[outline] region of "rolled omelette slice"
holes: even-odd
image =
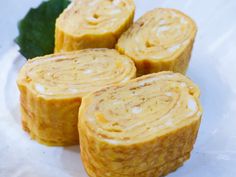
[[[135,5],[133,1],[134,0],[74,0],[70,6],[62,13],[56,21],[55,38],[55,52],[66,51],[70,51],[83,49],[90,48],[114,48],[118,38],[120,37],[121,33],[128,29],[129,26],[133,23],[133,19],[135,10]]]
[[[20,103],[21,107],[23,128],[28,132],[32,138],[43,144],[50,145],[71,145],[79,143],[79,139],[77,127],[78,119],[78,112],[81,102],[81,98],[89,93],[101,88],[107,86],[117,83],[125,82],[135,77],[136,69],[132,60],[112,49],[87,49],[76,52],[72,52],[49,55],[30,60],[24,65],[19,74],[17,82],[20,92]]]
[[[198,88],[191,80],[179,73],[165,72],[146,75],[130,81],[126,83],[113,86],[97,91],[83,98],[79,113],[79,129],[81,154],[82,160],[86,170],[90,177],[157,177],[165,175],[181,166],[189,157],[197,136],[202,114],[202,109],[199,100],[199,96],[200,92]]]
[[[183,74],[186,72],[190,58],[193,45],[197,30],[195,23],[192,19],[178,10],[162,8],[158,8],[148,12],[135,22],[126,32],[122,34],[116,46],[117,50],[133,59],[136,65],[137,69],[139,75],[162,71],[170,71],[179,72]]]

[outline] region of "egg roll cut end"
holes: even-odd
[[[122,34],[117,43],[116,47],[119,52],[128,56],[132,58],[136,65],[138,71],[138,75],[142,75],[162,71],[171,71],[178,72],[184,74],[187,70],[190,59],[194,41],[197,31],[197,27],[195,23],[191,18],[179,11],[174,9],[162,8],[158,8],[153,10],[146,13],[133,24],[127,31]]]
[[[56,21],[55,34],[55,52],[68,51],[79,50],[89,48],[114,48],[117,40],[124,31],[126,31],[133,22],[135,7],[133,0],[116,0],[112,1],[108,0],[99,0],[93,1],[82,0],[78,1],[73,1],[69,7],[60,15]]]

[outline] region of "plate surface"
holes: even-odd
[[[190,160],[186,162],[184,166],[167,177],[236,177],[236,73],[236,23],[235,19],[236,15],[236,1],[230,0],[169,0],[152,0],[146,1],[140,0],[136,0],[136,19],[145,12],[156,7],[169,7],[179,9],[186,13],[194,19],[198,26],[198,32],[193,51],[190,65],[187,75],[196,83],[200,86],[201,92],[201,101],[204,109],[204,113],[201,126],[196,144]],[[16,86],[16,79],[18,71],[25,62],[25,60],[18,52],[17,46],[13,45],[0,59],[0,155],[0,177],[87,177],[82,165],[78,146],[66,147],[47,147],[30,140],[29,136],[21,129],[19,105],[19,93]]]

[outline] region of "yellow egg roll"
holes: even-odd
[[[148,12],[140,18],[125,32],[121,36],[116,46],[117,50],[123,54],[127,55],[133,59],[136,65],[137,69],[139,75],[162,71],[172,71],[181,73],[185,74],[188,66],[194,41],[196,35],[197,29],[195,22],[189,17],[181,12],[177,10],[164,8],[159,8]]]
[[[60,146],[77,144],[79,143],[79,139],[77,127],[78,121],[78,112],[81,102],[82,97],[94,91],[113,84],[125,82],[135,77],[136,69],[132,60],[125,56],[120,54],[113,49],[87,49],[79,51],[55,54],[39,57],[29,60],[20,71],[17,82],[20,92],[20,101],[22,116],[22,123],[23,127],[30,135],[34,139],[43,144]]]
[[[199,100],[200,92],[198,88],[191,80],[179,73],[174,73],[166,71],[147,75],[131,80],[126,83],[113,86],[97,91],[83,98],[79,113],[79,128],[81,155],[83,163],[87,172],[90,177],[159,177],[167,174],[175,170],[183,164],[189,158],[196,139],[201,119],[202,109]]]
[[[74,0],[64,11],[58,18],[56,21],[55,32],[55,52],[68,51],[78,50],[82,49],[91,48],[114,48],[117,40],[124,31],[133,23],[133,19],[135,10],[135,5],[133,1],[134,0]]]

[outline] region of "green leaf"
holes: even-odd
[[[54,49],[54,43],[55,23],[56,19],[68,5],[71,2],[68,0],[50,0],[40,4],[38,8],[31,8],[24,18],[20,21],[18,25],[19,35],[15,40],[18,45],[19,45],[20,49],[20,53],[28,59],[31,58],[48,54],[53,53]]]

